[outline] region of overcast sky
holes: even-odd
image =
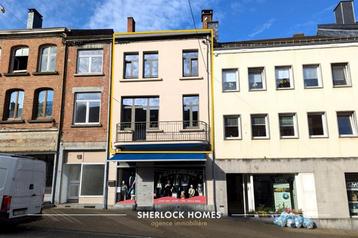
[[[127,16],[133,16],[137,23],[137,31],[173,29],[191,29],[195,27],[191,15],[188,0],[0,0],[0,4],[5,7],[5,13],[0,15],[0,29],[26,28],[27,8],[36,8],[44,17],[44,27],[95,28],[112,28],[116,31],[125,31]],[[273,38],[290,36],[295,33],[315,34],[317,24],[334,23],[333,9],[339,0],[191,0],[196,26],[201,28],[200,15],[201,9],[214,9],[214,20],[219,20],[219,41],[229,41]]]

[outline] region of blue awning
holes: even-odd
[[[178,161],[206,161],[206,154],[200,153],[133,153],[129,154],[123,153],[119,153],[121,154],[117,154],[110,158],[110,160],[113,160],[125,162],[154,162],[159,161],[163,162]]]

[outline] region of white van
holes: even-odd
[[[45,184],[46,164],[42,161],[32,159],[28,157],[13,155],[0,154],[0,223],[4,222],[19,221],[31,214],[37,214],[41,213],[45,189]]]

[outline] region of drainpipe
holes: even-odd
[[[108,76],[109,74],[108,87],[108,96],[107,101],[108,99],[107,108],[107,130],[106,135],[107,133],[106,148],[106,158],[105,169],[104,194],[104,209],[108,209],[108,183],[109,165],[109,161],[108,161],[110,154],[110,145],[111,147],[110,140],[110,133],[109,133],[111,121],[110,119],[111,117],[111,100],[112,94],[111,96],[112,83],[111,85],[112,79],[112,72],[113,53],[114,43],[112,38],[111,43],[111,44],[109,48],[110,57],[109,58],[109,71]]]
[[[212,29],[211,32],[210,39],[208,39],[209,45],[208,43],[207,58],[207,65],[210,65],[210,69],[211,70],[207,70],[207,76],[209,80],[210,78],[210,82],[208,81],[209,86],[208,88],[209,92],[208,94],[210,99],[209,103],[209,110],[211,106],[213,107],[209,111],[209,126],[210,130],[213,130],[211,134],[212,148],[211,147],[212,155],[212,174],[213,188],[214,210],[216,214],[217,212],[217,204],[216,183],[216,176],[215,172],[216,170],[215,166],[216,166],[215,145],[215,130],[214,109],[214,89],[213,91],[214,86],[213,79],[214,75],[212,74],[213,70],[213,63],[214,37],[213,35],[214,33]],[[210,64],[209,63],[209,56],[211,52]],[[210,129],[210,124],[212,124],[212,126]],[[210,114],[211,111],[211,115]]]
[[[61,188],[63,161],[64,154],[62,152],[62,145],[61,141],[62,137],[62,131],[64,119],[65,91],[66,83],[67,69],[68,51],[66,39],[66,38],[67,37],[66,32],[62,34],[64,47],[63,69],[62,74],[63,74],[62,85],[61,99],[60,110],[60,118],[58,132],[57,144],[56,153],[57,160],[55,164],[55,169],[57,176],[54,177],[54,181],[53,184],[55,185],[54,192],[52,195],[52,201],[54,202],[56,201],[56,197],[58,197],[58,203],[60,203],[61,197]]]

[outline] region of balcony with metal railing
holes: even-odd
[[[202,121],[156,121],[154,122],[122,122],[117,124],[115,146],[120,147],[124,145],[137,144],[153,144],[162,145],[168,149],[168,145],[173,144],[200,144],[209,145],[209,127],[207,123]]]

